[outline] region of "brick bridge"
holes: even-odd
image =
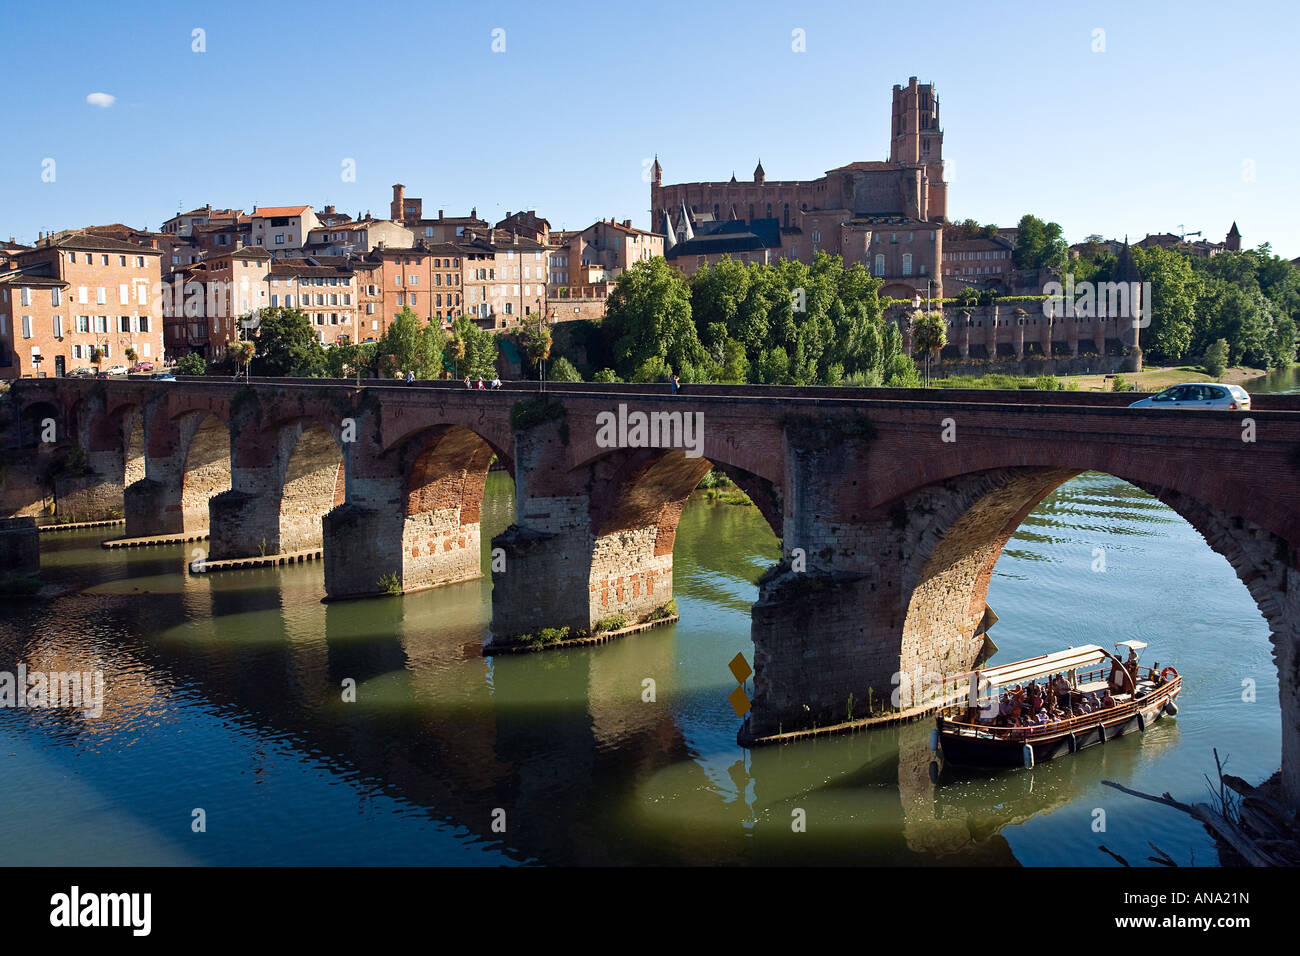
[[[312,381],[158,383],[23,379],[14,386],[23,444],[36,446],[43,422],[56,421],[59,439],[83,447],[91,474],[65,482],[58,507],[91,517],[96,508],[124,507],[127,537],[210,531],[210,561],[323,547],[325,587],[329,600],[381,594],[380,577],[395,575],[404,590],[432,587],[480,575],[480,500],[494,455],[515,480],[516,523],[490,543],[504,552],[504,570],[493,569],[493,633],[504,637],[555,625],[584,629],[616,613],[639,620],[671,599],[674,531],[687,498],[711,466],[725,471],[751,496],[782,542],[783,560],[764,576],[751,618],[756,670],[751,732],[758,735],[844,720],[849,698],[889,697],[898,674],[957,673],[970,668],[981,648],[986,592],[1002,547],[1028,513],[1062,482],[1085,470],[1103,471],[1152,493],[1192,524],[1236,569],[1269,624],[1280,681],[1284,784],[1293,805],[1300,796],[1300,398],[1259,396],[1251,413],[1129,410],[1125,394],[687,386],[679,397],[645,386],[552,385],[546,400],[518,385],[486,394],[434,383],[358,387]],[[621,403],[631,412],[702,414],[700,457],[677,448],[616,446],[602,428]],[[1084,625],[1078,634],[1043,635],[1053,646],[1093,639]]]

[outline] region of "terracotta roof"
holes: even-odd
[[[206,257],[211,260],[229,257],[245,259],[249,258],[264,259],[272,259],[271,254],[261,247],[253,246],[244,246],[220,253],[210,254]]]
[[[136,244],[81,231],[70,231],[42,241],[36,248],[43,249],[54,247],[78,250],[116,252],[162,255],[161,251]]]
[[[264,207],[258,209],[250,215],[254,218],[265,218],[278,217],[301,216],[312,207],[306,205],[300,206]]]

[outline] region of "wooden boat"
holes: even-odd
[[[1147,645],[1134,640],[1114,645],[1130,652],[1127,662],[1094,644],[972,672],[969,692],[962,701],[939,710],[930,748],[941,752],[945,762],[964,767],[1033,767],[1038,763],[1104,743],[1131,732],[1141,731],[1164,715],[1177,715],[1176,698],[1181,689],[1181,679],[1174,668],[1143,668],[1137,664],[1137,652]],[[1001,692],[1020,688],[1028,698],[1030,685],[1055,679],[1057,699],[1072,708],[1077,715],[1020,726],[1009,726],[1011,706]],[[1092,706],[1108,693],[1113,703],[1109,706]]]

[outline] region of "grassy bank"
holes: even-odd
[[[1259,369],[1244,367],[1229,368],[1218,379],[1211,376],[1198,366],[1186,365],[1173,367],[1150,367],[1139,373],[1122,373],[1123,380],[1141,392],[1155,392],[1172,385],[1189,382],[1217,381],[1229,384],[1242,384],[1263,376],[1265,372]],[[1111,391],[1111,378],[1101,374],[1062,376],[1061,380],[1069,387],[1076,387],[1082,391]]]

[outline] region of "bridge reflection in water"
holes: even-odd
[[[322,605],[319,564],[206,576],[181,574],[182,549],[105,553],[90,534],[45,537],[50,580],[76,590],[44,607],[29,607],[0,624],[0,657],[48,669],[105,669],[110,699],[102,721],[50,713],[0,713],[0,735],[18,734],[153,830],[131,847],[138,859],[161,859],[177,847],[206,862],[885,863],[1109,863],[1095,847],[1103,843],[1141,864],[1150,839],[1181,862],[1214,862],[1208,838],[1166,811],[1102,791],[1099,778],[1196,797],[1211,745],[1230,737],[1235,772],[1257,778],[1275,769],[1279,730],[1266,627],[1230,570],[1184,523],[1150,497],[1104,476],[1084,476],[1049,498],[1008,546],[989,594],[1003,616],[998,638],[1009,658],[1071,641],[1088,606],[1100,632],[1152,638],[1190,671],[1183,714],[1143,735],[1025,772],[930,781],[926,722],[850,737],[746,752],[735,745],[726,661],[747,648],[754,582],[778,552],[775,537],[753,509],[694,502],[683,513],[675,556],[683,623],[617,643],[565,653],[484,659],[479,650],[491,616],[490,583],[483,578],[401,598]],[[19,829],[43,811],[20,800],[11,783],[0,812],[0,839],[18,848],[38,838],[68,862],[116,839],[84,814],[69,813],[66,838]],[[510,480],[494,473],[483,502],[485,538],[512,520]],[[1256,705],[1236,703],[1241,673],[1260,678]],[[1106,546],[1112,569],[1105,578],[1087,570],[1095,543]],[[188,832],[191,808],[207,809],[210,829],[200,843]],[[1098,808],[1107,811],[1107,831],[1092,830]],[[356,681],[356,703],[343,701],[344,682]],[[641,699],[645,679],[655,680],[655,702]],[[491,827],[497,809],[505,812],[506,832]],[[1165,600],[1152,599],[1152,581],[1162,582]],[[791,828],[797,812],[807,820],[805,833]]]

